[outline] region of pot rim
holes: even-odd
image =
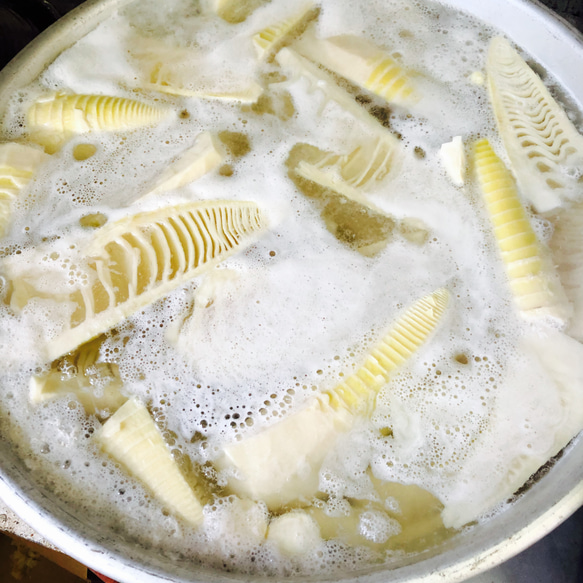
[[[411,559],[394,569],[372,569],[343,576],[336,574],[331,578],[288,578],[288,582],[343,580],[362,583],[381,583],[389,572],[394,583],[429,583],[462,581],[498,565],[532,545],[565,520],[583,504],[583,461],[583,439],[580,434],[563,451],[549,472],[555,476],[555,483],[547,485],[544,477],[530,488],[527,496],[522,495],[499,515],[475,528],[466,529],[450,541],[431,550],[420,561]],[[256,580],[261,577],[235,576],[211,570],[189,574],[188,568],[176,579],[163,570],[163,562],[156,567],[139,564],[140,556],[126,555],[92,534],[90,526],[83,523],[27,479],[26,472],[14,455],[7,463],[0,467],[0,498],[18,515],[48,540],[82,563],[121,582],[159,583],[163,581],[193,581],[224,582]],[[116,11],[134,0],[87,0],[44,31],[20,52],[0,73],[0,121],[5,114],[4,108],[14,92],[30,83],[61,53]],[[583,35],[573,26],[537,0],[506,0],[506,4],[527,12],[535,21],[544,21],[550,36],[583,55]],[[583,102],[583,79],[576,86],[559,74],[558,79],[571,92],[578,103]],[[495,16],[495,4],[503,1],[482,2],[479,18],[486,21]],[[466,538],[461,549],[450,549],[460,535]],[[443,4],[458,8],[453,0],[441,0]],[[270,583],[276,582],[277,578],[264,579]],[[521,38],[528,38],[529,34],[522,31]],[[515,35],[512,39],[522,44]]]

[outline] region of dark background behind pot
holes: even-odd
[[[467,583],[583,583],[583,509],[581,509],[568,520],[538,543],[504,564],[471,580]],[[75,7],[82,4],[84,0],[0,0],[0,70],[7,63],[38,34]],[[539,0],[545,5],[558,13],[583,32],[583,0]],[[0,581],[4,580],[0,572]]]
[[[0,0],[0,69],[29,42],[44,29],[75,7],[82,4],[84,0]],[[583,0],[540,0],[546,5],[563,16],[573,24],[583,31]]]

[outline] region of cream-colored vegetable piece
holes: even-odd
[[[77,353],[69,357],[65,357],[46,373],[31,377],[29,398],[32,403],[37,404],[53,399],[70,395],[79,401],[89,415],[107,416],[117,410],[128,399],[120,392],[123,385],[117,365],[105,362],[99,362],[100,341],[93,341],[82,346]]]
[[[288,169],[288,175],[299,191],[314,202],[321,210],[321,217],[326,227],[339,241],[366,256],[371,257],[383,251],[394,234],[398,233],[413,244],[422,245],[427,239],[430,228],[420,219],[404,217],[397,219],[375,204],[367,193],[367,189],[380,191],[386,171],[395,172],[394,158],[400,161],[400,156],[393,156],[392,141],[386,143],[382,134],[377,137],[369,139],[347,155],[341,155],[325,151],[310,144],[298,143],[293,146],[285,163]]]
[[[125,403],[103,426],[95,437],[102,450],[119,462],[126,471],[145,485],[170,512],[194,526],[199,525],[202,520],[202,506],[194,491],[182,475],[167,446],[160,432],[145,406],[133,397]]]
[[[389,332],[368,356],[359,370],[337,386],[318,395],[305,408],[245,440],[227,446],[216,463],[219,468],[226,471],[230,487],[236,494],[264,501],[272,511],[295,501],[309,502],[319,488],[319,470],[326,456],[341,436],[350,430],[358,417],[370,414],[374,407],[378,391],[386,384],[392,372],[406,362],[428,338],[441,320],[449,301],[449,293],[443,288],[419,300],[398,319]]]
[[[211,70],[211,79],[205,77],[205,72],[209,73],[207,60],[208,54],[203,49],[191,46],[185,47],[161,40],[136,35],[132,40],[130,54],[135,59],[137,68],[142,72],[139,88],[146,89],[180,97],[186,97],[253,104],[263,94],[264,88],[253,79],[244,79],[232,80],[225,85],[225,74],[215,69]]]
[[[562,284],[566,294],[573,306],[573,316],[566,332],[583,343],[583,202],[573,204],[573,205],[554,214],[550,219],[554,228],[552,237],[549,243],[553,261],[556,266]]]
[[[309,514],[302,510],[295,510],[279,516],[275,518],[270,522],[267,534],[267,541],[275,545],[278,550],[283,554],[290,556],[304,554],[317,548],[323,541],[320,535],[320,529],[316,521]]]
[[[494,151],[488,141],[484,139],[474,144],[474,163],[479,183],[493,227],[494,233],[508,277],[509,284],[520,312],[527,315],[551,316],[564,323],[568,321],[572,310],[546,252],[538,240],[523,206],[519,198],[515,182],[510,172]]]
[[[237,102],[243,104],[252,104],[256,102],[263,93],[264,89],[261,85],[254,81],[250,81],[249,84],[237,89],[227,91],[195,90],[190,93],[191,96],[206,99],[221,101],[227,101]]]
[[[351,95],[339,86],[333,77],[313,63],[290,48],[286,47],[278,52],[275,59],[285,73],[297,78],[304,77],[308,80],[313,90],[318,90],[322,92],[327,100],[331,100],[335,102],[355,118],[362,122],[369,130],[377,134],[381,133],[387,141],[397,147],[399,140],[390,131],[383,127],[375,117],[369,114],[367,110],[357,103]]]
[[[457,503],[445,505],[442,515],[444,524],[448,527],[460,528],[475,520],[476,516],[487,512],[497,505],[507,501],[542,466],[561,451],[583,428],[583,345],[565,334],[553,329],[540,329],[536,332],[525,336],[522,341],[524,346],[541,364],[548,376],[544,382],[548,393],[557,395],[556,399],[561,405],[559,415],[555,411],[552,417],[553,439],[546,442],[545,448],[533,447],[527,452],[519,447],[513,460],[501,469],[497,469],[494,474],[499,479],[492,483],[489,496],[480,496],[479,501],[466,497]],[[512,401],[503,401],[506,408]],[[477,460],[477,464],[483,464],[482,460]],[[496,414],[505,414],[504,410]]]
[[[256,544],[262,543],[266,536],[268,528],[268,512],[264,504],[247,499],[243,499],[233,496],[229,498],[228,509],[232,519],[230,525],[232,529],[231,534],[234,534],[247,542],[251,540]]]
[[[5,143],[0,145],[0,238],[4,234],[6,227],[9,222],[12,211],[12,203],[18,194],[30,181],[41,164],[48,159],[48,155],[36,148],[16,143]]]
[[[286,40],[310,20],[316,17],[318,12],[314,8],[313,3],[307,3],[290,17],[271,26],[265,28],[253,35],[252,41],[257,53],[259,59],[266,60],[276,52],[284,44]]]
[[[466,168],[467,165],[463,141],[461,136],[455,136],[451,142],[443,143],[439,151],[441,160],[447,174],[455,186],[463,186],[465,182]]]
[[[194,145],[183,153],[165,169],[156,181],[154,187],[145,196],[154,195],[177,189],[200,178],[214,169],[224,160],[225,156],[224,150],[217,136],[209,132],[203,132],[197,136]]]
[[[240,0],[203,0],[202,4],[208,10],[216,14],[230,24],[238,24],[244,21],[258,8],[268,2],[268,0],[245,0],[244,2]]]
[[[396,105],[408,106],[417,102],[420,96],[409,73],[391,56],[384,50],[376,46],[363,38],[350,35],[342,35],[319,40],[312,34],[306,34],[295,46],[301,54],[318,63],[355,84]]]
[[[166,82],[153,82],[151,88],[168,94],[185,97],[192,97],[212,100],[237,102],[243,104],[252,104],[256,102],[263,93],[263,88],[257,83],[252,80],[249,84],[239,89],[234,89],[229,91],[197,90],[170,84]]]
[[[106,331],[136,311],[161,298],[185,282],[211,268],[254,240],[258,233],[266,227],[266,218],[254,202],[218,201],[204,201],[168,207],[134,215],[110,224],[97,231],[91,243],[81,254],[87,258],[85,270],[87,281],[71,290],[68,301],[73,303],[74,310],[63,331],[50,341],[46,351],[48,359],[53,360]],[[17,263],[10,266],[8,271],[14,289],[11,300],[12,307],[19,311],[31,298],[48,296],[36,292],[30,278],[19,276]]]
[[[393,140],[386,140],[382,135],[375,139],[366,141],[344,157],[329,153],[314,165],[302,160],[297,166],[296,171],[299,175],[331,189],[349,198],[367,206],[371,205],[359,191],[370,189],[382,182],[391,169],[395,151]]]
[[[69,94],[58,92],[39,98],[29,109],[27,115],[27,122],[33,141],[37,134],[44,135],[52,133],[56,141],[63,141],[73,135],[93,131],[124,131],[155,124],[171,114],[172,110],[166,107],[156,106],[136,100],[113,96]],[[41,145],[45,145],[44,139]]]
[[[484,73],[480,71],[474,71],[469,77],[470,82],[474,84],[475,85],[480,86],[484,85],[486,80],[485,77]]]
[[[488,54],[487,71],[491,99],[500,132],[521,192],[534,206],[538,212],[546,212],[560,206],[566,200],[581,199],[583,189],[580,181],[583,165],[583,139],[561,107],[551,95],[541,80],[505,38],[495,37],[491,42]]]

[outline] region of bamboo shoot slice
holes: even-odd
[[[96,232],[91,244],[83,252],[86,262],[87,284],[76,287],[70,293],[68,301],[73,303],[75,309],[61,331],[47,346],[47,359],[53,360],[101,334],[138,310],[161,298],[187,281],[209,269],[252,242],[266,226],[266,219],[254,202],[206,201],[167,207],[158,210],[137,214],[107,225]],[[20,275],[17,260],[6,266],[14,288],[11,304],[18,312],[32,297],[48,297],[36,293],[30,274]],[[55,297],[55,301],[62,301],[62,297]]]
[[[369,415],[374,406],[377,393],[386,383],[393,371],[403,364],[425,343],[444,315],[449,299],[449,293],[443,288],[418,301],[399,318],[390,331],[368,357],[360,369],[336,387],[317,396],[305,408],[245,440],[227,446],[216,463],[219,468],[230,472],[229,487],[238,495],[264,501],[272,511],[295,501],[308,502],[318,490],[320,468],[326,456],[340,437],[351,429],[359,416]]]
[[[421,98],[413,82],[411,75],[386,52],[363,38],[350,35],[343,35],[320,40],[313,35],[305,35],[296,46],[300,53],[313,61],[321,64],[330,70],[391,103],[402,106],[409,106],[416,103]]]
[[[257,53],[259,59],[264,60],[268,60],[274,53],[278,51],[288,38],[302,28],[308,22],[317,16],[318,10],[314,8],[313,3],[308,3],[290,17],[274,25],[265,28],[253,35],[252,41]]]
[[[301,161],[298,165],[296,171],[302,177],[329,188],[351,199],[366,205],[371,205],[362,194],[361,191],[373,188],[384,179],[391,169],[395,153],[394,142],[380,136],[375,139],[363,143],[347,155],[341,156],[329,154],[316,163]]]
[[[198,498],[181,473],[156,425],[145,406],[133,397],[125,403],[103,426],[96,435],[96,439],[102,450],[118,461],[127,472],[144,484],[163,505],[173,514],[181,518],[191,525],[198,526],[203,520],[202,506]]]
[[[519,198],[515,183],[509,171],[485,138],[474,145],[474,161],[479,183],[491,221],[498,246],[508,276],[509,284],[520,312],[525,315],[551,316],[564,323],[570,318],[571,308],[544,250],[537,238]]]
[[[169,109],[126,98],[95,95],[84,95],[56,93],[37,100],[28,110],[28,122],[31,128],[50,129],[63,133],[83,133],[89,131],[115,131],[126,130],[151,125],[161,120],[172,112]]]
[[[240,78],[236,83],[229,83],[226,87],[224,76],[217,75],[214,69],[209,70],[205,63],[206,52],[192,47],[180,47],[151,39],[137,37],[133,44],[132,55],[137,61],[137,65],[143,72],[143,78],[139,87],[175,96],[237,102],[245,104],[254,104],[263,92],[263,87],[254,80]],[[211,79],[205,77],[201,70],[211,74]]]
[[[381,125],[377,119],[355,101],[351,95],[339,86],[331,76],[316,65],[290,48],[286,47],[278,52],[275,59],[283,70],[295,78],[304,77],[308,80],[313,90],[318,90],[322,92],[327,100],[331,100],[335,102],[374,133],[383,135],[387,141],[396,147],[400,141],[392,133]]]
[[[331,406],[336,409],[345,408],[353,415],[370,414],[374,408],[377,393],[388,381],[393,372],[411,358],[427,340],[439,323],[445,312],[449,302],[449,292],[442,288],[417,301],[396,321],[389,332],[371,352],[360,369],[330,391],[325,391],[324,395],[329,395]]]
[[[314,201],[321,209],[321,216],[328,230],[340,241],[366,256],[374,256],[384,249],[395,231],[411,242],[420,245],[426,241],[429,229],[420,219],[410,218],[397,219],[373,203],[365,191],[381,183],[389,171],[394,172],[394,151],[391,141],[386,142],[381,134],[376,139],[363,143],[349,154],[340,155],[324,151],[312,145],[299,143],[293,147],[286,161],[289,177],[303,194]]]
[[[269,0],[251,0],[243,2],[239,0],[203,0],[203,4],[222,19],[231,24],[238,24],[246,20],[256,9],[265,4]]]
[[[194,145],[181,154],[176,160],[165,169],[156,181],[154,187],[145,196],[157,195],[171,190],[178,189],[200,178],[214,169],[224,160],[225,156],[224,152],[217,137],[209,132],[203,132],[197,136]]]
[[[0,238],[4,234],[12,213],[12,203],[18,194],[31,180],[40,165],[48,159],[47,155],[39,149],[15,143],[0,144]]]
[[[577,131],[567,115],[551,95],[541,80],[504,38],[496,37],[491,42],[488,55],[487,70],[491,99],[500,132],[521,192],[534,206],[538,212],[547,212],[562,205],[565,200],[580,199],[583,191],[580,181],[583,162],[583,137]]]
[[[466,166],[466,159],[463,141],[461,136],[455,136],[451,142],[444,143],[439,150],[441,160],[447,174],[455,186],[463,186],[465,182]]]
[[[31,140],[36,140],[45,147],[53,151],[64,141],[73,135],[93,131],[125,131],[155,124],[171,114],[173,110],[126,98],[96,95],[69,94],[58,92],[39,98],[29,109],[27,115],[27,122],[31,132]]]
[[[275,518],[270,522],[267,534],[267,541],[273,544],[283,554],[289,556],[304,554],[316,548],[323,543],[320,533],[320,527],[311,515],[306,512],[298,509],[279,516]]]

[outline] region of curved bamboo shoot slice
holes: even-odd
[[[217,462],[218,467],[230,471],[229,486],[236,494],[264,501],[271,510],[299,500],[307,503],[318,490],[320,468],[326,456],[340,437],[352,428],[357,418],[371,412],[378,392],[386,383],[394,371],[405,363],[427,340],[442,318],[449,301],[449,293],[443,288],[418,301],[400,317],[389,332],[367,358],[359,370],[334,388],[324,392],[311,401],[307,407],[259,433],[225,448],[222,456]]]
[[[269,0],[251,0],[243,2],[239,0],[203,0],[203,4],[222,19],[231,24],[238,24],[246,20],[256,9],[265,4]]]
[[[168,207],[134,215],[110,224],[97,231],[90,245],[80,253],[87,260],[79,267],[86,277],[85,283],[72,289],[67,285],[68,276],[58,271],[49,275],[60,278],[54,287],[59,289],[58,294],[35,282],[35,272],[27,262],[21,266],[16,258],[5,266],[12,285],[11,306],[18,311],[32,298],[46,298],[72,305],[72,314],[65,321],[60,332],[47,346],[47,359],[52,360],[71,351],[114,326],[130,315],[162,297],[194,277],[213,267],[245,246],[251,244],[267,224],[264,215],[254,202],[204,201]],[[39,272],[38,277],[42,278],[47,275]],[[63,290],[67,290],[67,295],[63,298]]]
[[[340,241],[366,256],[374,256],[385,248],[394,232],[398,232],[410,242],[420,245],[426,241],[429,229],[422,220],[409,217],[397,219],[373,203],[365,193],[366,189],[382,181],[388,171],[393,171],[394,151],[392,141],[386,141],[380,134],[377,139],[366,142],[347,155],[343,156],[324,151],[312,145],[299,143],[293,147],[286,161],[289,177],[303,194],[314,201],[321,209],[321,215],[327,229]]]
[[[145,406],[133,397],[125,403],[103,426],[95,437],[102,450],[118,461],[127,472],[144,484],[169,511],[194,526],[198,526],[202,520],[202,506],[198,498],[181,473],[156,425]]]
[[[372,188],[384,179],[391,169],[395,153],[394,142],[379,135],[375,140],[367,141],[348,154],[343,156],[330,154],[323,156],[316,164],[301,160],[295,171],[302,177],[329,188],[355,201],[373,208],[360,191]],[[375,207],[375,212],[383,212]]]
[[[185,87],[184,85],[155,81],[149,88],[164,93],[184,97],[192,97],[211,100],[230,102],[235,102],[243,104],[254,104],[264,92],[263,87],[256,82],[252,81],[247,85],[227,91],[216,91],[209,89],[204,90]]]
[[[326,99],[335,102],[355,118],[363,123],[368,129],[377,134],[382,134],[388,142],[396,147],[400,141],[390,131],[383,127],[377,119],[355,101],[351,95],[339,86],[331,76],[316,65],[290,48],[286,47],[278,52],[275,59],[285,72],[296,78],[305,76],[314,90],[322,91]]]
[[[300,30],[310,21],[316,18],[319,10],[314,8],[313,3],[308,3],[290,17],[274,25],[267,27],[252,36],[252,41],[257,53],[259,59],[268,60],[274,53],[278,51],[288,38],[296,33]]]
[[[153,188],[144,196],[147,197],[180,188],[200,178],[214,169],[224,160],[225,156],[223,149],[217,137],[209,132],[203,132],[197,136],[194,145],[181,154],[178,158],[165,169],[156,181]]]
[[[323,39],[319,39],[312,35],[306,35],[297,45],[298,51],[313,61],[321,64],[330,70],[391,103],[403,106],[408,106],[417,102],[420,97],[409,73],[394,60],[388,53],[362,38],[350,35],[344,35]]]
[[[465,497],[453,503],[446,503],[442,513],[443,522],[447,527],[458,529],[475,521],[478,516],[490,513],[493,508],[509,500],[529,479],[536,472],[563,449],[583,428],[583,346],[576,340],[556,330],[538,328],[537,330],[525,335],[522,340],[523,349],[540,363],[541,373],[540,381],[549,395],[553,395],[550,405],[552,410],[549,414],[551,420],[545,420],[549,437],[528,451],[519,446],[512,457],[508,457],[503,467],[505,471],[498,470],[493,474],[498,478],[493,482],[490,476],[488,490],[482,491],[477,498]],[[513,406],[514,400],[505,400],[503,404]],[[508,438],[500,442],[502,448],[507,445]],[[500,413],[505,414],[505,408],[501,408]],[[483,461],[479,459],[478,463],[483,467]]]
[[[27,120],[31,133],[31,139],[35,140],[39,135],[41,144],[45,147],[52,138],[55,143],[49,147],[53,150],[60,143],[73,135],[93,131],[124,131],[155,124],[171,114],[173,110],[126,98],[108,96],[69,94],[57,92],[38,99],[28,110]]]
[[[449,303],[449,292],[442,288],[420,299],[397,320],[389,332],[371,352],[360,369],[333,389],[323,393],[329,396],[330,405],[337,410],[344,408],[353,415],[370,413],[374,407],[377,393],[388,381],[392,373],[408,361],[426,341],[435,329],[443,316]]]
[[[341,177],[332,172],[322,169],[333,165],[342,157],[321,150],[308,144],[297,143],[292,149],[286,161],[289,177],[300,191],[320,208],[322,220],[328,231],[334,235],[338,240],[366,256],[372,256],[378,253],[388,244],[398,220],[388,215],[365,197],[362,192],[343,181]]]
[[[205,53],[190,47],[180,47],[151,39],[137,37],[133,42],[132,56],[136,59],[138,67],[143,71],[144,77],[139,87],[175,96],[237,102],[245,104],[254,104],[263,93],[263,87],[253,80],[241,79],[233,87],[230,83],[227,88],[223,88],[225,81],[224,76],[216,72],[216,80],[206,80],[202,90],[200,70],[205,70]]]
[[[455,136],[451,142],[443,143],[439,151],[440,157],[447,174],[455,186],[463,186],[465,182],[466,168],[466,159],[463,141],[461,136]]]
[[[79,308],[72,318],[70,328],[61,334],[50,344],[49,357],[53,359],[112,327],[126,317],[163,296],[205,270],[210,268],[234,253],[243,245],[251,243],[255,235],[267,225],[257,204],[251,202],[213,201],[186,204],[135,215],[105,227],[97,233],[87,253],[94,270],[94,283],[88,294],[73,294]]]
[[[521,202],[513,179],[509,171],[485,138],[474,145],[474,162],[479,182],[509,280],[509,284],[519,310],[526,315],[549,315],[565,322],[570,317],[570,307],[558,280],[534,232]]]
[[[12,212],[12,202],[17,195],[30,182],[38,167],[49,157],[39,149],[15,143],[0,144],[0,238],[4,233]]]
[[[546,212],[559,206],[567,199],[581,198],[582,187],[579,181],[583,164],[583,139],[565,113],[553,98],[540,79],[505,39],[498,37],[491,41],[488,55],[487,70],[491,99],[500,132],[521,191],[539,212]]]

